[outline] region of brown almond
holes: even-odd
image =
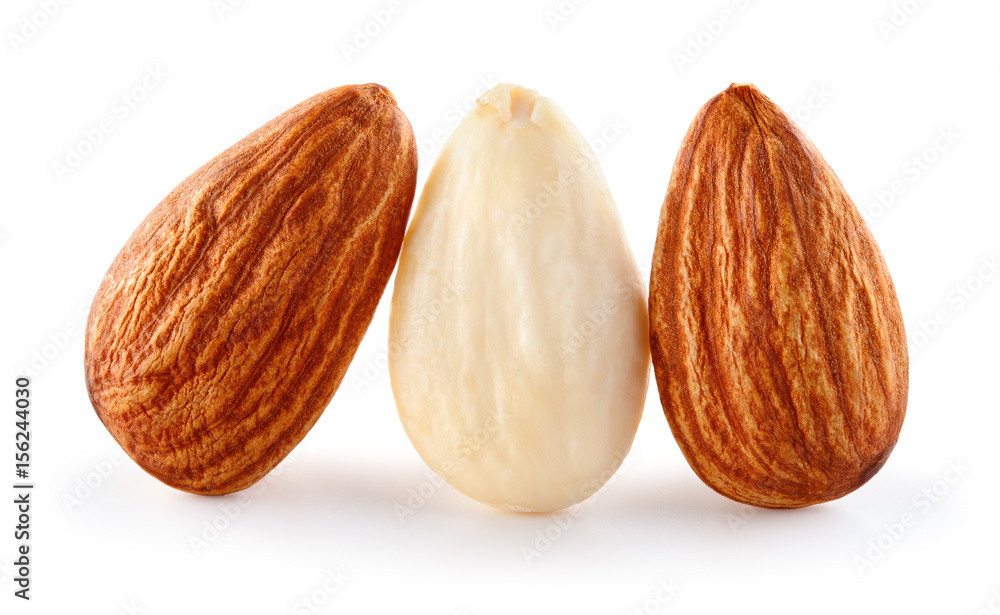
[[[734,500],[763,507],[794,508],[836,499],[860,487],[883,466],[895,444],[904,418],[908,383],[908,357],[902,317],[888,269],[870,231],[836,175],[791,119],[752,85],[734,85],[708,102],[693,121],[677,157],[660,217],[650,281],[650,338],[653,363],[662,404],[672,431],[691,467],[713,489]]]
[[[141,223],[111,265],[94,299],[87,326],[85,359],[87,388],[97,415],[126,452],[146,471],[172,487],[199,494],[225,494],[249,487],[277,465],[309,431],[333,396],[367,328],[397,259],[415,190],[417,154],[413,130],[389,91],[377,84],[337,87],[293,107],[211,160],[176,187]]]

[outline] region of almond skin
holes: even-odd
[[[734,85],[708,102],[693,121],[677,157],[661,214],[651,272],[649,304],[651,353],[661,402],[673,433],[692,469],[715,491],[740,502],[770,508],[802,507],[842,497],[868,481],[885,463],[896,442],[904,418],[908,384],[908,356],[902,317],[888,269],[870,232],[836,175],[791,119],[752,85]]]
[[[93,407],[113,437],[142,468],[169,486],[197,494],[226,494],[249,487],[275,467],[307,433],[332,398],[368,326],[397,259],[415,190],[417,151],[412,128],[388,90],[375,84],[334,88],[295,106],[214,158],[181,183],[141,223],[111,265],[94,299],[87,325],[85,358],[86,382]]]

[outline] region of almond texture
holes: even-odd
[[[580,502],[601,487],[621,465],[636,433],[648,384],[649,360],[645,288],[604,176],[586,140],[553,101],[525,88],[503,83],[481,97],[445,145],[428,178],[404,243],[391,306],[389,364],[392,387],[405,431],[421,457],[443,478],[468,496],[495,507],[518,511],[554,511]]]
[[[868,481],[885,463],[896,442],[904,418],[908,381],[908,354],[901,313],[888,269],[870,232],[836,175],[791,119],[752,85],[733,86],[706,103],[692,123],[677,157],[660,218],[650,282],[650,341],[655,374],[663,408],[673,433],[692,468],[713,489],[739,502],[774,508],[801,507],[841,497]]]
[[[225,494],[249,487],[279,463],[310,429],[333,396],[369,324],[397,258],[414,194],[417,157],[412,129],[389,91],[376,84],[334,88],[295,106],[213,159],[177,186],[140,224],[108,270],[93,302],[87,326],[85,358],[87,388],[99,418],[127,453],[146,471],[172,487],[199,494]]]

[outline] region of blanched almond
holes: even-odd
[[[482,96],[445,145],[429,177],[405,239],[395,283],[390,322],[390,374],[399,414],[415,449],[434,470],[464,494],[492,506],[519,511],[552,511],[575,504],[593,493],[613,474],[630,448],[641,414],[648,381],[649,361],[645,289],[602,172],[587,142],[554,102],[523,88],[504,83]]]

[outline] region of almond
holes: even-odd
[[[553,511],[575,504],[595,492],[616,471],[629,450],[640,419],[648,383],[649,361],[645,289],[604,176],[586,140],[554,102],[522,87],[503,83],[481,97],[447,142],[427,179],[403,246],[391,305],[389,369],[398,410],[407,435],[425,462],[452,485],[474,499],[499,508],[518,511]]]
[[[708,102],[693,121],[678,154],[660,216],[650,282],[650,340],[654,370],[663,407],[673,433],[692,469],[714,490],[737,501],[764,507],[793,508],[836,499],[863,485],[884,465],[896,442],[904,418],[908,383],[908,354],[901,313],[887,266],[870,232],[836,175],[791,119],[752,85],[734,85]]]
[[[377,84],[337,87],[295,106],[214,158],[177,186],[140,224],[108,270],[93,302],[86,333],[86,382],[93,406],[112,436],[142,468],[171,487],[198,494],[225,494],[249,487],[279,463],[311,428],[333,396],[369,324],[396,261],[415,190],[417,156],[413,131],[390,92]]]

